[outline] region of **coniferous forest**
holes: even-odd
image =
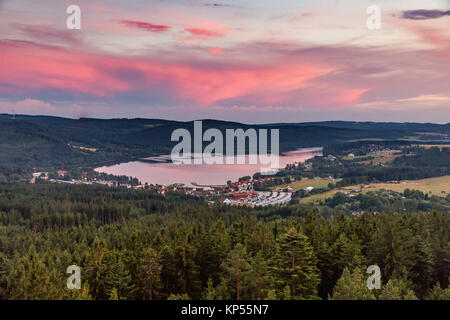
[[[314,207],[297,205],[293,206],[254,208],[218,205],[210,206],[202,199],[173,192],[165,196],[149,191],[99,186],[61,185],[41,182],[36,184],[17,183],[0,185],[0,299],[288,299],[377,299],[384,300],[409,299],[450,299],[450,291],[448,287],[450,252],[450,217],[447,211],[431,210],[400,213],[390,212],[352,217],[338,212],[325,218]],[[81,268],[81,290],[68,290],[66,268],[74,264]],[[378,265],[381,271],[381,289],[369,290],[365,282],[370,275],[366,271],[369,265]]]

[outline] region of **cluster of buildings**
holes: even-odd
[[[182,184],[175,184],[167,186],[159,185],[146,185],[146,188],[155,189],[159,194],[164,195],[169,192],[183,192],[187,195],[200,196],[220,196],[219,201],[224,204],[231,205],[240,205],[259,206],[278,205],[288,203],[292,198],[292,192],[263,192],[255,191],[253,187],[254,183],[258,182],[262,183],[274,179],[271,177],[261,177],[257,179],[242,180],[235,182],[230,182],[225,185],[201,185],[194,183],[190,186],[186,186]],[[214,201],[209,201],[209,203],[214,203]]]
[[[364,213],[364,211],[355,211],[350,214],[354,217],[359,217],[363,215]],[[376,215],[378,214],[378,211],[375,211],[371,214]]]
[[[273,177],[260,177],[256,179],[244,179],[234,182],[229,182],[224,185],[200,185],[194,182],[189,186],[182,184],[173,184],[168,186],[148,184],[133,185],[125,184],[120,184],[116,181],[111,181],[103,180],[97,177],[90,178],[86,175],[82,175],[76,179],[69,179],[68,172],[63,170],[59,170],[49,175],[49,172],[34,172],[30,183],[35,183],[36,179],[42,179],[53,183],[74,184],[100,185],[125,187],[129,189],[144,190],[156,190],[159,194],[164,195],[170,192],[182,192],[187,195],[198,196],[222,196],[215,199],[220,199],[221,203],[233,205],[239,205],[262,206],[283,204],[291,201],[292,192],[260,192],[254,191],[253,185],[256,183],[263,183],[273,179]]]
[[[371,187],[369,186],[371,185],[365,184],[363,186],[362,184],[358,190],[358,188],[352,189],[348,189],[343,191],[343,193],[347,196],[351,198],[355,197],[357,194],[362,192],[362,189]]]
[[[292,198],[292,193],[284,192],[259,192],[253,191],[246,193],[233,194],[228,198],[222,198],[221,201],[223,204],[234,205],[263,206],[274,205],[281,205],[289,202]]]
[[[33,172],[32,177],[28,183],[35,183],[37,179],[45,180],[51,182],[55,183],[68,184],[75,184],[98,185],[105,185],[110,187],[115,186],[120,186],[130,188],[133,186],[126,184],[119,184],[118,182],[105,180],[95,177],[89,179],[87,173],[81,173],[79,179],[68,179],[67,174],[68,176],[68,171],[64,170],[58,170],[52,173],[46,172]]]
[[[231,196],[241,194],[250,194],[254,189],[253,187],[254,183],[258,182],[262,183],[274,179],[271,177],[261,177],[257,179],[242,180],[234,182],[230,182],[224,185],[202,185],[192,182],[190,186],[187,186],[183,184],[173,184],[168,186],[160,185],[149,185],[145,188],[155,189],[159,193],[163,195],[169,192],[183,192],[187,195],[202,196],[206,196],[223,195],[227,194]]]

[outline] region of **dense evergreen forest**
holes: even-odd
[[[175,193],[163,197],[150,191],[96,186],[10,183],[0,185],[0,299],[359,299],[450,299],[450,290],[448,286],[450,254],[450,212],[436,210],[421,212],[363,214],[357,218],[336,212],[324,218],[316,208],[297,205],[261,208],[233,207],[218,205],[208,206],[204,200]],[[81,267],[82,290],[70,290],[66,288],[66,267],[74,264]],[[370,291],[366,285],[368,265],[378,265],[382,273],[382,288]]]

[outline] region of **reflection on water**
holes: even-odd
[[[225,184],[228,180],[235,181],[241,177],[253,174],[262,170],[261,166],[256,164],[235,164],[231,165],[221,164],[206,165],[208,164],[177,165],[163,162],[153,163],[136,161],[105,167],[101,167],[94,170],[115,175],[124,175],[138,178],[143,183],[169,185],[175,183],[182,183],[189,187],[194,182],[204,185],[212,185]],[[284,168],[288,164],[292,164],[298,162],[303,162],[308,159],[318,155],[322,155],[322,148],[303,148],[280,155],[279,160],[280,168]],[[162,155],[161,159],[168,158]]]

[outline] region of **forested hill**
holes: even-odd
[[[283,123],[270,124],[274,126],[287,125],[291,125],[303,127],[317,125],[317,126],[339,128],[353,129],[364,130],[393,130],[413,132],[433,132],[450,133],[450,123],[445,124],[423,123],[411,123],[407,122],[403,123],[393,122],[371,122],[343,121],[325,121],[321,122],[316,122],[294,123],[289,124]]]
[[[156,119],[92,119],[88,118],[72,119],[44,116],[9,115],[0,114],[0,167],[52,168],[56,167],[61,168],[77,166],[93,167],[121,162],[154,155],[169,153],[175,143],[170,141],[171,133],[178,128],[185,128],[193,132],[193,122],[184,122]],[[365,139],[391,140],[403,139],[433,142],[447,142],[450,132],[450,125],[418,124],[397,124],[338,122],[325,122],[294,124],[247,125],[239,123],[213,120],[203,120],[203,130],[218,128],[223,132],[227,129],[280,128],[280,150],[287,151],[302,147],[327,146],[346,141]]]

